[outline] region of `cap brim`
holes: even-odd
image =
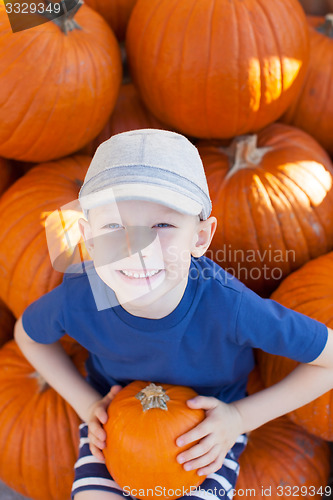
[[[180,193],[164,187],[140,183],[128,183],[117,185],[95,192],[80,196],[79,200],[83,211],[109,203],[125,200],[139,200],[159,203],[179,212],[189,215],[199,215],[202,211],[202,205],[198,202]]]

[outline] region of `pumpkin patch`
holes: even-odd
[[[206,255],[263,297],[270,297],[284,305],[333,327],[333,89],[332,0],[90,0],[80,1],[62,17],[13,34],[4,3],[0,0],[0,441],[0,480],[30,500],[69,500],[77,451],[79,416],[28,363],[12,339],[14,322],[29,304],[60,284],[67,265],[90,259],[78,232],[77,221],[82,215],[76,200],[91,158],[99,144],[119,132],[144,128],[169,129],[186,135],[197,147],[205,168],[213,209],[219,225]],[[106,464],[118,484],[136,489],[139,500],[148,497],[139,493],[162,485],[167,490],[199,486],[205,478],[184,470],[175,457],[181,452],[174,439],[204,419],[204,410],[190,410],[184,402],[195,395],[191,388],[135,381],[118,393],[108,408]],[[250,490],[257,500],[288,500],[296,496],[321,500],[329,497],[333,474],[331,452],[327,441],[333,441],[332,390],[310,403],[249,433],[247,446],[240,457],[240,471],[234,499]],[[257,368],[251,373],[247,390],[250,395],[279,381],[298,365],[295,361],[256,351]],[[85,375],[86,351],[66,336],[60,341],[79,371]]]

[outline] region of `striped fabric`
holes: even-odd
[[[87,424],[81,424],[79,428],[80,430],[80,442],[79,457],[75,465],[75,477],[72,489],[72,499],[74,499],[74,495],[80,491],[87,490],[102,490],[116,493],[128,499],[132,498],[128,491],[123,491],[121,487],[112,479],[104,463],[95,458],[90,452],[88,434],[88,428]],[[217,500],[217,499],[232,500],[239,471],[238,459],[247,444],[247,439],[246,435],[240,435],[231,449],[226,456],[222,468],[213,474],[209,474],[200,486],[195,490],[185,495],[181,498],[191,497],[191,499]]]

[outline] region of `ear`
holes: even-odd
[[[78,221],[78,225],[80,233],[85,243],[86,248],[90,256],[93,257],[93,252],[94,248],[92,232],[90,224],[86,219],[80,218]]]
[[[201,257],[206,252],[209,247],[217,227],[217,219],[214,217],[209,217],[207,220],[199,222],[197,228],[195,241],[191,251],[192,257]]]

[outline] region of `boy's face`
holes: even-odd
[[[131,306],[131,311],[137,311],[138,315],[154,304],[167,311],[169,303],[174,302],[178,294],[180,300],[187,283],[191,254],[198,257],[204,253],[208,247],[215,230],[216,222],[214,218],[201,222],[198,216],[184,215],[163,205],[151,202],[131,200],[112,203],[91,209],[89,213],[88,222],[80,220],[80,228],[99,276],[115,293],[120,304]]]

